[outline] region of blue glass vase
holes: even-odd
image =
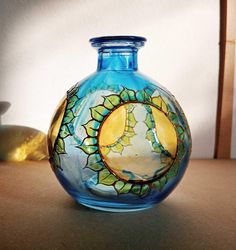
[[[71,88],[58,106],[49,130],[48,141],[51,166],[57,178],[66,191],[79,203],[92,208],[108,211],[132,211],[146,209],[160,202],[170,194],[182,178],[189,160],[191,149],[191,134],[184,113],[172,94],[159,84],[145,76],[138,71],[137,58],[138,49],[144,45],[146,39],[142,37],[131,36],[94,37],[89,41],[98,51],[98,62],[97,71]]]

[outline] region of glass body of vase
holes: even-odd
[[[188,163],[191,151],[191,134],[184,113],[174,97],[164,87],[145,76],[138,71],[137,60],[138,49],[143,46],[146,39],[142,37],[128,36],[115,36],[94,38],[90,40],[92,46],[98,49],[98,64],[97,71],[72,87],[59,105],[52,120],[48,137],[49,144],[50,162],[56,176],[64,188],[75,200],[84,205],[92,208],[109,211],[134,211],[148,208],[161,201],[170,194],[182,178]]]

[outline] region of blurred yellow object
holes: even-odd
[[[47,138],[46,134],[36,129],[28,127],[13,125],[0,125],[0,160],[11,161],[37,160],[41,160],[48,159],[47,142]]]

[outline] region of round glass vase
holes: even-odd
[[[113,36],[111,37],[101,37],[89,39],[91,43],[98,51],[98,62],[97,71],[72,87],[59,105],[52,120],[48,135],[48,141],[51,166],[57,178],[66,191],[79,203],[92,208],[108,211],[132,211],[146,209],[160,202],[170,194],[182,178],[188,163],[191,151],[191,135],[184,113],[172,94],[159,84],[145,76],[138,71],[137,58],[138,49],[143,46],[146,39],[142,37],[130,36]]]

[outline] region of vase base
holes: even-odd
[[[153,207],[154,206],[149,204],[147,205],[143,205],[137,206],[139,205],[124,204],[120,204],[104,202],[99,202],[83,201],[79,200],[78,202],[83,205],[90,208],[102,211],[111,212],[132,212],[144,210],[148,209]]]

